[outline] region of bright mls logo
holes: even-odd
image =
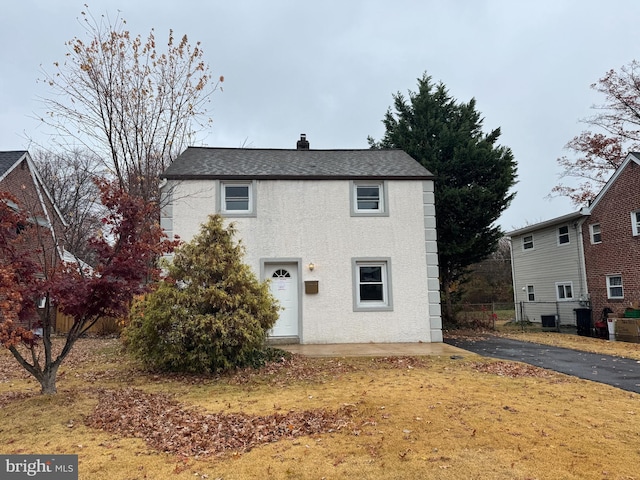
[[[0,455],[0,477],[2,480],[25,479],[70,480],[78,480],[78,455]]]

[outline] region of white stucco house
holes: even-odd
[[[210,214],[217,213],[234,223],[246,249],[245,261],[261,279],[270,279],[272,292],[284,308],[270,335],[273,341],[309,344],[388,342],[442,342],[433,175],[402,150],[312,150],[303,134],[295,149],[250,149],[189,147],[162,174],[166,202],[161,221],[167,233],[189,242]]]

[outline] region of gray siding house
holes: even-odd
[[[582,224],[586,217],[580,211],[506,233],[511,243],[512,271],[517,321],[541,322],[551,316],[556,316],[560,325],[576,325],[576,309],[586,306],[589,298],[586,274],[584,266],[584,252],[581,231]]]
[[[557,314],[560,324],[576,325],[577,316],[588,310],[592,322],[604,321],[606,313],[621,316],[626,308],[640,303],[640,189],[640,153],[631,152],[624,160],[591,203],[577,212],[509,232],[512,249],[512,270],[517,319],[540,322],[544,316]]]

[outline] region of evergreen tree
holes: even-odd
[[[168,276],[156,290],[135,303],[131,315],[131,322],[124,332],[124,340],[129,350],[149,367],[162,370],[200,373],[205,372],[219,372],[250,363],[262,355],[267,333],[278,319],[278,308],[266,282],[259,282],[248,265],[242,262],[244,250],[242,245],[233,241],[235,230],[232,224],[224,229],[222,217],[212,215],[194,239],[176,250],[173,260],[168,266]]]
[[[383,120],[386,130],[383,140],[377,142],[369,137],[370,148],[401,148],[435,175],[435,196],[438,237],[440,279],[444,321],[450,323],[455,322],[453,306],[460,293],[460,284],[468,272],[469,266],[480,261],[493,252],[503,234],[495,223],[515,195],[508,190],[515,184],[516,166],[511,149],[496,144],[501,133],[499,127],[487,134],[482,133],[482,119],[473,98],[467,103],[459,103],[451,97],[443,83],[434,84],[430,76],[425,74],[418,81],[418,92],[409,91],[407,100],[400,92],[394,95],[394,111],[388,110]]]

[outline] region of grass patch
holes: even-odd
[[[217,479],[275,478],[316,479],[325,478],[400,479],[423,478],[454,479],[541,479],[638,478],[636,459],[640,458],[640,431],[636,428],[640,395],[513,362],[497,362],[471,353],[458,360],[445,357],[311,359],[297,356],[254,370],[244,370],[226,376],[163,376],[142,371],[120,351],[117,340],[82,339],[59,381],[59,395],[42,398],[37,383],[25,378],[6,350],[0,351],[0,448],[3,453],[78,453],[80,479]],[[215,437],[211,432],[223,419],[248,419],[263,428],[268,441],[256,441],[248,448],[230,444],[229,448],[173,449],[172,444],[202,445]],[[256,432],[230,422],[217,434],[224,438],[243,438]],[[98,418],[105,422],[121,415],[127,428],[94,428],[91,419]],[[336,415],[337,423],[294,435],[324,416]],[[583,346],[598,340],[577,337]],[[550,333],[545,338],[570,336]],[[304,417],[314,411],[318,417]]]

